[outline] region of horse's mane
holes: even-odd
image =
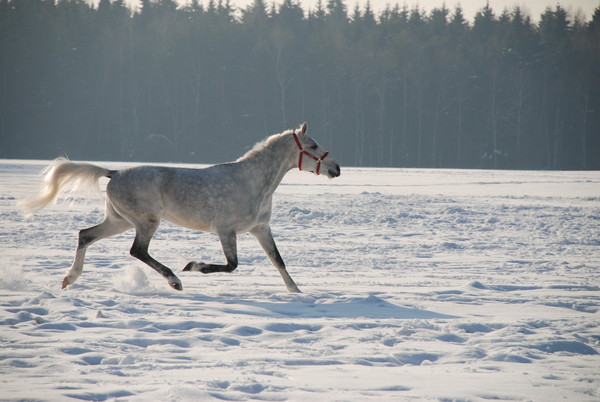
[[[283,138],[287,134],[293,130],[289,130],[282,133],[272,135],[258,142],[248,151],[242,156],[235,161],[237,162],[249,159],[256,155],[273,146],[277,142]]]

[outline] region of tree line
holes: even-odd
[[[307,11],[295,0],[281,0],[277,5],[258,0],[243,10],[235,9],[228,0],[193,1],[184,7],[172,0],[142,0],[138,9],[130,10],[122,0],[102,0],[95,6],[83,0],[0,0],[0,158],[52,158],[63,154],[73,159],[157,161],[212,163],[234,159],[260,138],[308,122],[311,133],[345,165],[364,166],[524,169],[600,169],[600,6],[588,22],[572,17],[559,5],[545,10],[536,24],[519,7],[499,13],[484,5],[469,23],[458,5],[452,11],[444,6],[428,11],[394,5],[376,13],[369,5],[348,9],[343,0],[328,0]]]

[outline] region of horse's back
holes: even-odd
[[[218,218],[227,204],[226,200],[229,189],[228,181],[232,179],[232,166],[224,165],[217,165],[202,169],[195,169],[155,166],[142,166],[115,171],[107,187],[107,193],[109,200],[120,214],[125,215],[149,216],[163,218],[182,226],[207,231],[214,231]]]
[[[199,169],[152,166],[143,166],[115,171],[107,187],[107,193],[109,200],[121,215],[165,219],[181,226],[199,230],[217,232],[221,230],[248,231],[260,221],[268,220],[270,216],[270,202],[265,203],[252,195],[251,186],[248,179],[236,163],[227,163]]]

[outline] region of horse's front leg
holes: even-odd
[[[223,272],[232,273],[238,266],[236,231],[226,231],[224,232],[219,232],[218,235],[226,258],[227,264],[223,265],[192,261],[187,264],[183,271],[200,272],[206,274],[210,273]]]
[[[249,232],[255,236],[274,266],[277,268],[283,280],[288,291],[292,293],[302,293],[287,271],[285,264],[277,248],[273,238],[272,233],[268,224],[267,224],[256,227]]]

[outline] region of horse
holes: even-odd
[[[300,170],[333,178],[340,176],[340,166],[318,143],[307,134],[307,124],[303,123],[297,130],[289,130],[271,136],[259,143],[237,160],[199,169],[156,166],[140,166],[118,170],[112,170],[88,163],[73,162],[65,158],[58,158],[41,173],[45,176],[39,195],[21,203],[27,215],[32,215],[52,202],[67,188],[98,187],[99,178],[105,177],[109,179],[106,189],[105,218],[100,224],[80,231],[74,260],[62,283],[62,290],[76,282],[82,273],[86,251],[90,245],[102,239],[117,235],[133,228],[136,234],[129,254],[140,260],[162,275],[173,289],[182,291],[182,283],[172,270],[155,259],[148,252],[150,242],[163,219],[189,229],[217,233],[227,264],[216,264],[190,261],[182,271],[203,273],[232,272],[238,267],[237,234],[250,233],[255,237],[281,276],[288,292],[301,292],[289,274],[274,241],[269,223],[271,215],[273,194],[287,172],[296,167]]]

